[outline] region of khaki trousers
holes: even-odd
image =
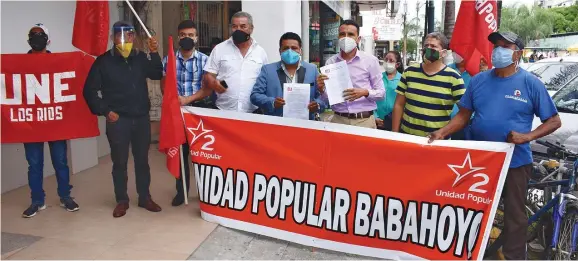
[[[360,119],[351,119],[335,114],[334,114],[331,120],[332,123],[336,123],[341,124],[363,127],[375,129],[377,128],[375,120],[375,118],[373,115],[368,118]]]

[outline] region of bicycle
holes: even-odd
[[[526,209],[529,216],[528,223],[527,244],[537,239],[543,246],[544,250],[541,259],[568,260],[578,260],[578,253],[576,249],[578,238],[578,198],[573,194],[576,183],[576,175],[578,171],[578,154],[569,151],[562,146],[538,140],[537,143],[547,147],[549,157],[558,159],[558,164],[549,164],[553,162],[543,160],[534,167],[535,172],[528,185],[528,189],[544,189],[544,197],[548,201],[541,208],[539,202],[527,202]],[[497,254],[500,258],[504,258],[499,251],[504,242],[499,215],[501,209],[503,214],[503,204],[498,209],[491,235],[495,238],[489,242],[483,258],[495,257]],[[547,163],[555,170],[548,174],[545,168],[539,168]],[[556,194],[550,199],[552,194],[548,189],[556,186]],[[549,212],[552,215],[544,215]]]

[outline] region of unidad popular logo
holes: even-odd
[[[462,185],[469,185],[468,192],[466,193],[460,193],[450,190],[436,190],[436,196],[474,201],[478,204],[490,204],[492,200],[490,198],[487,194],[486,186],[490,180],[489,176],[481,171],[487,169],[484,167],[473,167],[471,156],[468,152],[462,164],[460,165],[446,164],[455,176],[455,178],[451,188],[456,188]]]
[[[215,143],[216,139],[214,135],[212,130],[205,128],[203,121],[200,119],[198,124],[195,128],[187,127],[188,132],[193,136],[190,142],[190,150],[191,156],[196,157],[201,157],[207,159],[212,159],[219,160],[223,157],[216,153],[211,153],[214,149],[213,144]],[[194,145],[198,143],[202,144],[199,151],[194,149]]]

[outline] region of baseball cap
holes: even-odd
[[[495,32],[491,33],[488,37],[488,40],[494,44],[499,40],[502,39],[510,43],[512,43],[516,45],[520,50],[524,49],[524,44],[521,38],[516,34],[512,32],[506,32]]]
[[[47,28],[44,24],[40,23],[37,23],[35,24],[30,28],[29,33],[35,28],[39,28],[43,30],[43,32],[48,36],[49,40],[50,38],[49,32]]]

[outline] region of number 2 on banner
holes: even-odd
[[[212,151],[215,149],[209,146],[215,143],[215,139],[213,135],[205,135],[204,138],[210,140],[206,142],[205,142],[201,148],[203,150]]]
[[[488,184],[489,180],[489,176],[483,173],[479,173],[472,176],[475,177],[479,177],[483,180],[475,183],[470,186],[469,191],[472,192],[482,193],[481,194],[487,193],[487,190],[481,189],[478,187]]]

